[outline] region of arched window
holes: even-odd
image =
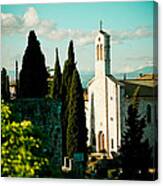
[[[100,131],[98,135],[98,139],[99,151],[103,151],[104,149],[104,135],[102,131]]]
[[[102,134],[102,142],[101,147],[102,145],[102,150],[104,150],[104,134]]]
[[[100,48],[100,60],[103,60],[103,47],[101,43]]]
[[[147,122],[150,123],[151,121],[151,107],[148,103],[146,110]]]
[[[97,60],[99,60],[99,46],[98,44],[96,48]]]
[[[114,149],[114,141],[115,140],[111,139],[111,148]]]

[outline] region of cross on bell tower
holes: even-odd
[[[102,25],[103,27],[102,23],[103,24],[101,19],[100,22],[100,31],[102,31]]]

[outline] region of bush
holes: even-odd
[[[31,122],[32,121],[23,121],[19,123],[14,121],[12,122],[10,121],[11,113],[10,109],[8,105],[5,105],[2,101],[1,108],[1,133],[2,137],[1,146],[1,170],[2,176],[21,177],[38,177],[41,175],[43,168],[45,168],[48,164],[48,160],[41,152],[43,148],[42,147],[42,142],[40,138],[34,138],[33,135],[34,128]]]

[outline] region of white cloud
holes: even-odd
[[[24,14],[23,18],[24,26],[29,27],[37,26],[38,22],[39,24],[39,20],[36,10],[32,7],[31,6],[25,14]]]
[[[40,35],[45,35],[55,29],[55,24],[51,21],[47,20],[43,20],[39,19],[36,9],[34,9],[33,7],[29,7],[26,12],[22,17],[13,15],[14,14],[8,14],[2,13],[0,14],[2,22],[1,27],[2,25],[2,34],[10,34],[21,33],[23,34],[32,29],[36,30],[37,34]]]
[[[56,30],[52,30],[48,33],[43,35],[46,37],[50,39],[57,40],[57,41],[62,40],[68,37],[68,31],[66,30],[59,30],[61,31]]]
[[[92,32],[90,36],[86,35],[85,37],[81,38],[79,38],[79,41],[80,45],[85,45],[92,44],[94,42],[95,34],[97,32]]]
[[[141,61],[146,62],[153,61],[153,57],[149,56],[130,56],[132,57],[127,57],[126,60],[131,61],[135,61],[133,62],[137,61]]]
[[[68,38],[75,40],[76,44],[80,46],[92,44],[94,43],[94,39],[97,32],[98,31],[87,32],[80,30],[65,29],[65,30],[61,29],[57,29],[55,24],[54,22],[49,20],[39,19],[36,9],[30,6],[22,17],[13,15],[14,14],[9,14],[1,13],[2,25],[2,34],[11,34],[20,33],[24,34],[31,29],[34,29],[37,33],[39,35],[47,38],[51,40],[62,40]],[[117,31],[111,30],[107,30],[107,32],[111,34],[113,44],[122,44],[127,41],[129,40],[138,39],[144,38],[152,36],[152,31],[147,27],[139,27],[134,30]]]
[[[145,27],[139,27],[133,30],[121,31],[112,31],[111,29],[110,33],[112,37],[113,43],[116,44],[122,44],[126,41],[135,39],[139,39],[151,37],[153,33],[149,28],[144,26]]]
[[[147,63],[140,65],[136,67],[132,66],[127,64],[122,67],[121,69],[116,71],[116,73],[130,73],[135,71],[140,70],[146,67],[153,67],[156,65],[152,64],[154,63],[148,62]]]
[[[127,65],[125,65],[119,69],[119,67],[116,71],[116,73],[129,73],[135,71],[135,68],[132,66],[125,64]]]
[[[21,17],[20,19],[19,17],[12,15],[14,14],[7,14],[1,13],[1,21],[2,33],[9,34],[14,33],[21,29],[22,23]]]

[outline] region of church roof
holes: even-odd
[[[135,79],[131,79],[121,80],[119,81],[122,82],[126,84],[131,84],[143,86],[149,87],[153,88],[157,86],[157,82],[158,78],[157,74],[145,74],[143,75],[142,75],[139,77]]]
[[[112,75],[111,74],[107,76],[106,77],[110,79],[117,84],[118,84],[124,87],[125,91],[125,94],[127,98],[132,98],[135,94],[136,90],[138,92],[136,97],[157,98],[158,94],[158,90],[157,77],[156,75],[145,75],[136,79],[118,80]],[[87,89],[86,91],[85,89],[84,96],[85,101],[88,101],[87,93]],[[95,78],[95,77],[89,81],[88,86],[89,86],[94,82]]]
[[[138,85],[142,86],[151,87],[149,88],[154,88],[157,84],[158,83],[154,81],[144,80],[146,81],[132,80],[125,80],[127,81],[123,81],[123,83],[130,84]]]
[[[88,83],[88,87],[89,86],[94,82],[95,78],[94,76]]]
[[[157,97],[158,84],[157,81],[158,78],[156,74],[145,74],[135,79],[120,80],[120,82],[124,83],[125,87],[125,92],[126,96],[131,97],[135,96],[134,95],[134,91],[135,93],[136,89],[139,89],[138,94],[137,96],[140,97]]]
[[[111,75],[104,76],[110,79],[115,83],[120,85],[124,85],[119,81],[114,77],[114,76],[110,74]],[[95,78],[94,76],[88,83],[88,87],[89,86],[94,82]]]
[[[136,79],[140,80],[157,80],[158,79],[158,75],[156,74],[144,74],[142,75]]]
[[[123,81],[123,82],[125,85],[125,93],[127,97],[133,97],[136,90],[139,89],[137,96],[138,97],[157,97],[157,91],[158,87],[157,84],[152,84],[154,83],[150,84],[149,82],[147,83],[148,82],[138,81],[140,82],[136,81],[134,83],[134,80],[130,80],[126,81]]]
[[[102,30],[99,30],[99,33],[104,34],[102,35],[110,36],[108,33]]]
[[[98,31],[103,34],[104,34],[107,33],[102,30]]]
[[[111,75],[106,76],[109,78],[114,82],[117,84],[122,85],[114,76],[110,74]]]

